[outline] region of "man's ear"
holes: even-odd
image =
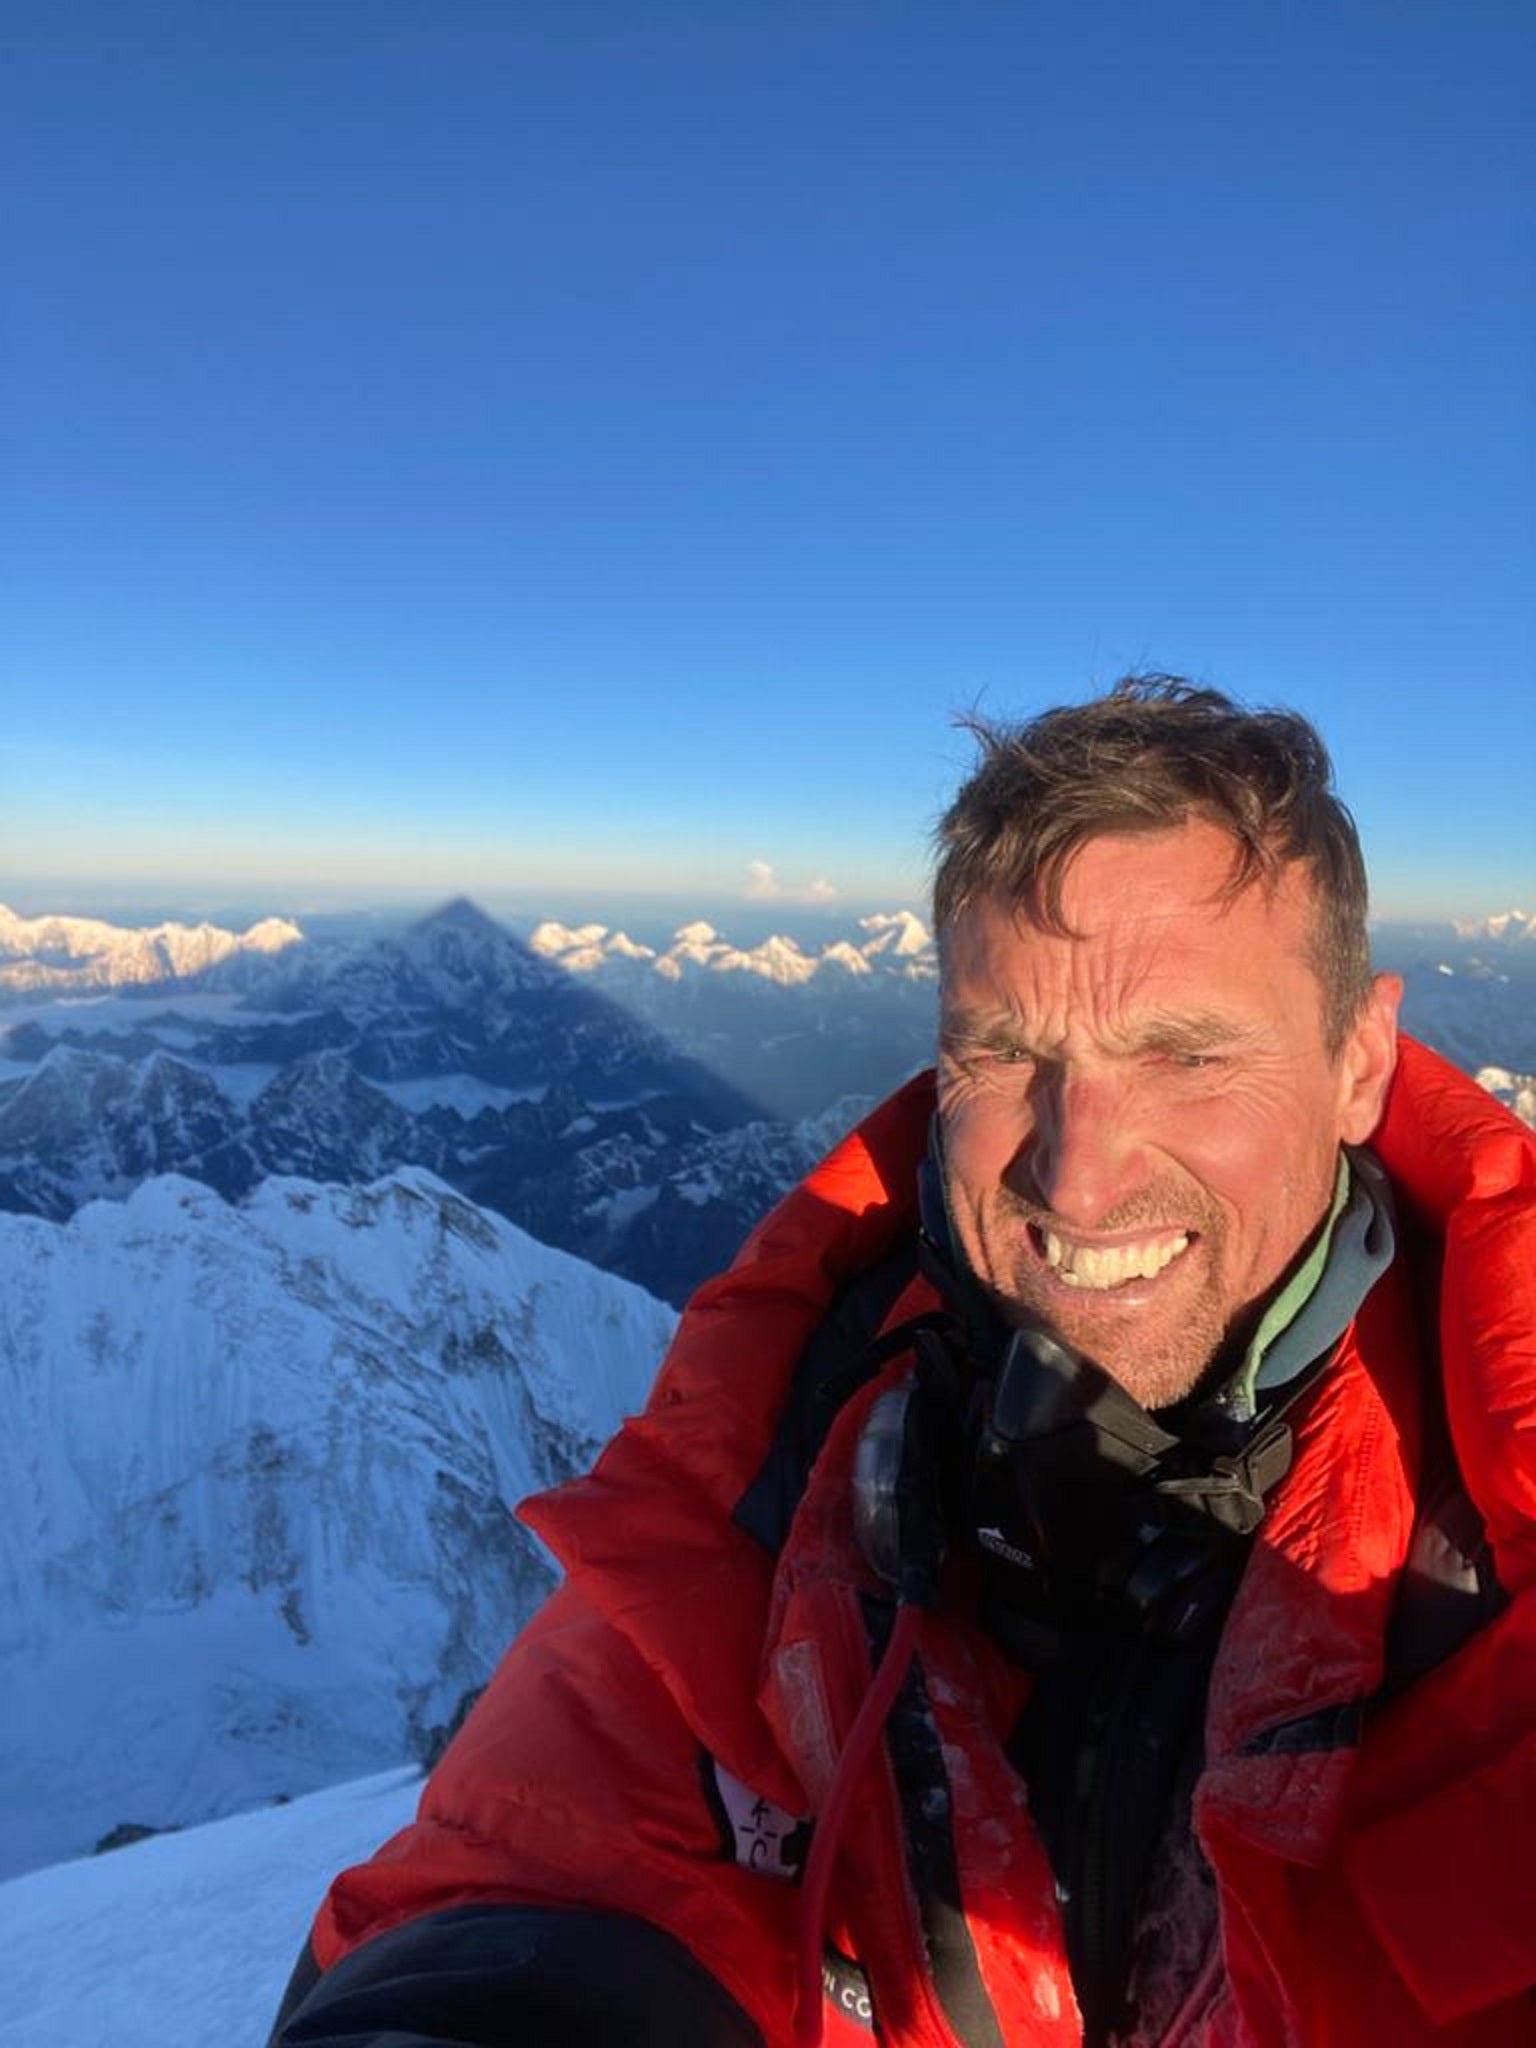
[[[1339,1058],[1339,1134],[1342,1142],[1356,1144],[1367,1142],[1380,1120],[1397,1056],[1397,1018],[1403,990],[1401,976],[1380,973],[1374,977],[1368,997],[1347,1034]]]

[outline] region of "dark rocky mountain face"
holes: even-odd
[[[568,1086],[599,1102],[675,1095],[714,1127],[733,1123],[752,1113],[751,1101],[702,1064],[679,1052],[664,1034],[596,990],[549,964],[471,905],[457,902],[398,936],[379,940],[339,961],[302,962],[292,973],[278,972],[270,986],[207,1040],[205,1057],[222,1063],[283,1064],[326,1049],[343,1052],[356,1072],[377,1083],[462,1074],[488,1085],[528,1093]]]
[[[409,1162],[439,1169],[443,1161],[417,1120],[364,1078],[344,1051],[332,1049],[305,1055],[284,1067],[253,1100],[247,1118],[251,1145],[266,1172],[286,1174],[317,1181],[349,1183],[370,1180]]]
[[[213,1079],[161,1050],[145,1052],[132,1059],[62,1047],[49,1052],[32,1074],[0,1090],[0,1208],[62,1220],[95,1196],[124,1196],[155,1174],[179,1171],[204,1181],[231,1200],[243,1195],[261,1178],[263,1170],[242,1121]]]

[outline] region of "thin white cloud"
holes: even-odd
[[[791,885],[781,882],[774,866],[765,860],[755,859],[747,863],[747,879],[743,893],[748,900],[823,903],[833,900],[840,894],[835,885],[822,875],[803,885]]]

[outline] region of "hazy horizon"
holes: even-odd
[[[239,932],[268,917],[287,918],[312,932],[346,924],[392,930],[428,916],[457,900],[466,900],[508,928],[525,930],[546,919],[574,926],[595,921],[648,943],[672,935],[681,923],[702,919],[718,925],[726,936],[756,943],[776,931],[797,937],[840,933],[864,917],[907,911],[929,921],[928,891],[821,900],[593,889],[544,893],[463,890],[290,892],[255,890],[204,894],[146,887],[141,892],[106,886],[98,891],[72,885],[55,893],[27,888],[10,891],[0,884],[0,905],[28,920],[57,915],[97,919],[109,924],[206,923]],[[1529,910],[1524,901],[1449,904],[1442,908],[1372,907],[1369,923],[1382,930],[1434,929]]]

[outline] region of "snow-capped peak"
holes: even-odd
[[[855,977],[868,977],[872,971],[871,962],[866,952],[844,939],[832,943],[823,949],[820,962],[822,966],[840,968]]]
[[[277,953],[303,940],[302,930],[291,921],[278,917],[267,917],[251,925],[239,943],[245,950],[262,953]]]
[[[904,959],[913,959],[932,952],[933,940],[924,922],[910,911],[902,910],[892,913],[875,913],[859,920],[860,928],[871,935],[869,942],[863,949],[867,956],[889,953]]]
[[[758,973],[782,986],[797,985],[806,981],[815,973],[818,962],[805,954],[793,939],[781,934],[774,934],[751,951],[737,955],[729,962],[731,967]]]
[[[554,920],[545,920],[536,927],[529,940],[530,949],[541,957],[552,960],[568,972],[589,973],[612,961],[639,962],[655,961],[655,949],[637,943],[622,931],[614,931],[600,923],[589,923],[573,928]]]
[[[529,943],[532,950],[546,957],[557,958],[572,951],[601,945],[608,933],[608,927],[600,923],[589,923],[573,928],[553,919],[542,921],[531,934]]]

